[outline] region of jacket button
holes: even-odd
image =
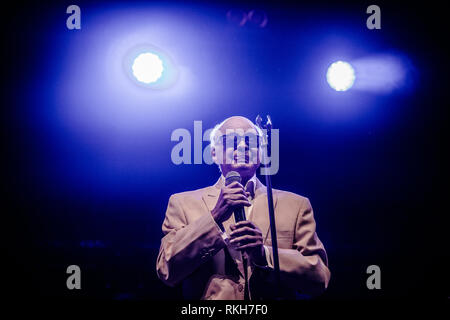
[[[238,289],[241,293],[243,290],[243,285],[241,284],[239,284]]]

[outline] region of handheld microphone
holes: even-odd
[[[240,183],[241,181],[241,177],[239,173],[235,171],[232,171],[228,172],[225,178],[225,186],[227,186],[233,182],[236,181]],[[245,211],[243,206],[240,206],[235,208],[234,212],[234,216],[236,223],[241,221],[246,220]]]
[[[247,267],[248,265],[248,255],[246,252],[242,252],[242,260],[244,272],[245,281],[244,294],[244,300],[250,300],[249,296],[248,271]],[[225,178],[225,184],[226,186],[230,184],[235,181],[237,181],[241,184],[241,177],[239,173],[235,171],[232,171],[228,172]],[[243,206],[239,206],[234,209],[234,214],[235,222],[238,223],[238,222],[246,220],[245,211]]]

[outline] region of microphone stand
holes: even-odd
[[[273,259],[274,270],[273,271],[275,280],[276,294],[276,298],[279,299],[280,297],[281,282],[280,281],[280,272],[278,250],[277,238],[276,233],[276,225],[275,220],[273,198],[273,194],[270,174],[266,170],[265,175],[267,194],[270,225],[272,243]],[[271,119],[269,115],[267,115],[267,120],[266,125],[262,126],[262,118],[258,115],[255,122],[261,130],[266,129],[268,134],[262,136],[262,147],[267,147],[266,151],[268,151],[270,146],[269,141],[269,137],[271,137],[271,133],[272,125]],[[267,155],[263,150],[264,164],[267,165]]]

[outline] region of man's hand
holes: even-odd
[[[217,223],[221,223],[229,219],[235,207],[242,206],[251,206],[251,204],[248,200],[249,193],[244,191],[243,186],[238,182],[234,182],[222,188],[217,202],[215,208],[211,212],[214,219]]]
[[[234,246],[237,250],[246,252],[253,263],[262,266],[266,265],[266,261],[265,252],[263,244],[263,238],[261,230],[254,224],[250,221],[246,220],[245,221],[241,221],[234,225],[230,226],[232,231],[230,234],[230,244]]]

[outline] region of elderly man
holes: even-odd
[[[248,119],[236,116],[227,119],[215,127],[211,134],[211,149],[212,159],[218,164],[222,174],[215,185],[197,190],[174,194],[170,198],[162,228],[165,235],[162,239],[157,262],[157,273],[160,279],[168,285],[172,286],[183,283],[183,295],[189,299],[252,300],[273,299],[274,288],[273,261],[266,189],[255,174],[260,164],[260,152],[259,141],[262,132]],[[308,199],[293,193],[274,189],[273,193],[277,233],[281,286],[280,294],[283,299],[294,299],[300,295],[318,295],[326,289],[330,278],[326,252],[315,231],[316,227],[312,208]],[[238,172],[242,178],[241,183],[237,182],[225,185],[225,178],[230,171]],[[244,207],[247,220],[235,223],[233,212],[238,207]]]

